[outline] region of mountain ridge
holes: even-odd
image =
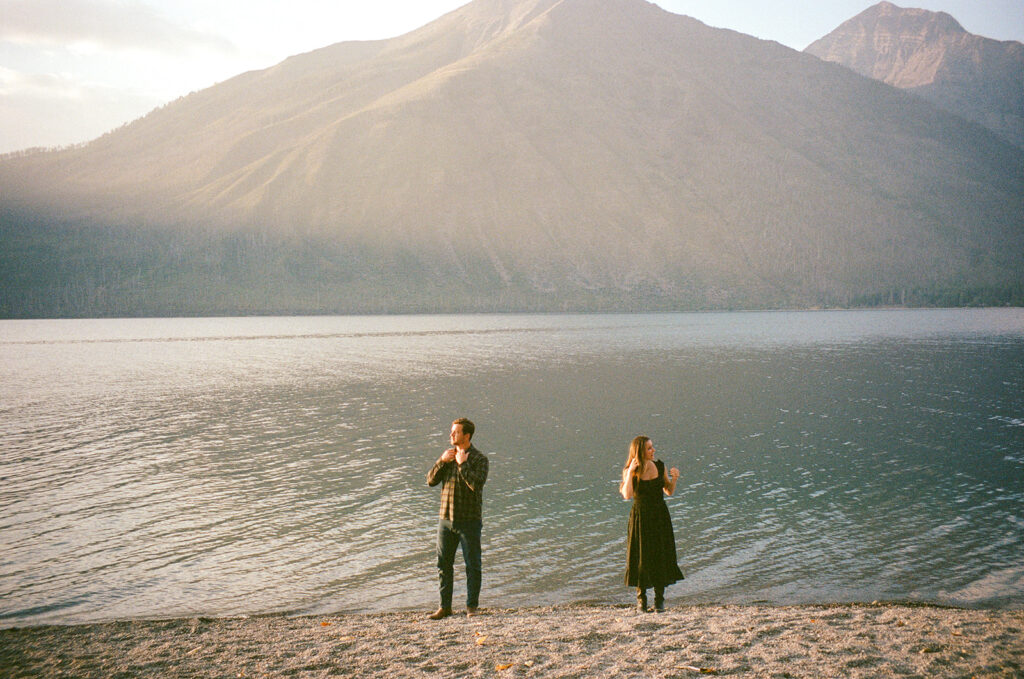
[[[808,46],[805,51],[825,60],[842,64],[861,74],[914,93],[953,113],[983,125],[1020,147],[1024,147],[1024,43],[1013,41],[998,41],[969,33],[949,14],[920,9],[902,8],[890,2],[881,2],[845,22],[830,33]]]
[[[174,293],[186,290],[185,313],[339,312],[469,310],[668,309],[847,305],[894,297],[928,304],[954,290],[1004,290],[995,297],[1005,302],[1020,285],[1024,230],[1024,151],[916,97],[801,52],[666,12],[641,0],[476,0],[417,30],[389,40],[328,46],[190,95],[80,149],[0,161],[0,187],[19,200],[0,219],[0,236],[41,262],[56,256],[44,234],[65,224],[87,244],[80,268],[27,287],[39,275],[8,259],[10,289],[30,293],[33,303],[0,297],[0,314],[47,308],[46,292],[81,285],[86,289],[58,313],[161,313],[180,310]],[[134,240],[139,254],[110,239]]]

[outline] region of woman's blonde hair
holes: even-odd
[[[638,476],[643,473],[646,465],[645,455],[647,444],[651,439],[646,436],[641,435],[636,437],[630,442],[629,451],[624,470],[628,469],[634,459],[638,459],[638,466],[633,476]]]

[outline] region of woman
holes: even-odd
[[[654,445],[647,436],[637,436],[631,443],[626,464],[623,470],[620,492],[624,499],[633,501],[628,523],[626,585],[637,587],[638,610],[648,612],[646,588],[653,587],[655,592],[654,608],[658,613],[664,609],[664,587],[684,578],[677,564],[674,536],[669,512],[662,493],[670,495],[674,492],[679,475],[678,469],[674,467],[666,473],[664,463],[654,459]]]

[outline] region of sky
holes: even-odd
[[[89,141],[177,98],[250,70],[267,68],[290,56],[343,41],[389,38],[411,31],[465,4],[464,0],[199,0],[0,0],[0,154],[35,147],[57,147]],[[669,12],[688,15],[714,27],[728,28],[801,50],[878,0],[657,0],[656,4]],[[955,17],[967,31],[995,39],[1024,41],[1024,0],[896,0],[896,5],[944,11]]]

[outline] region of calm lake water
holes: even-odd
[[[432,609],[437,601],[433,553],[439,490],[426,487],[425,473],[446,445],[450,420],[465,414],[478,424],[474,441],[492,460],[484,507],[484,606],[506,607],[579,601],[629,603],[633,595],[622,583],[628,503],[617,496],[617,480],[632,436],[651,435],[661,459],[682,470],[678,489],[668,500],[685,580],[668,589],[668,604],[904,600],[971,606],[1024,607],[1024,309],[629,315],[533,315],[0,321],[0,626],[142,617]],[[457,560],[456,602],[463,601],[462,559]]]

